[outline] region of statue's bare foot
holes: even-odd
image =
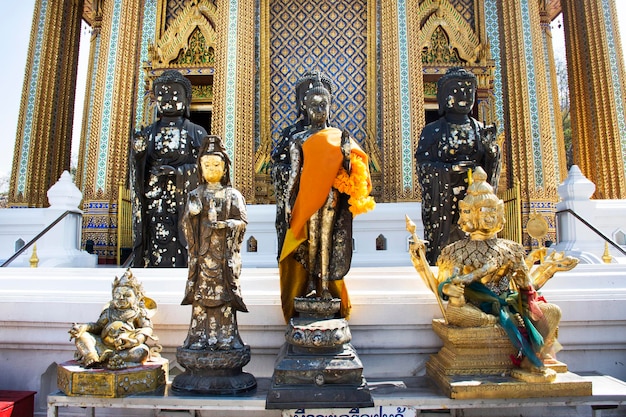
[[[112,370],[119,369],[124,369],[130,366],[130,364],[127,364],[121,355],[117,354],[115,354],[111,356],[106,365],[107,368]]]
[[[525,357],[520,365],[522,368],[511,370],[511,376],[517,379],[532,383],[541,382],[553,382],[556,378],[557,374],[555,370],[544,366],[539,367],[535,366]]]
[[[94,353],[89,353],[91,354],[86,355],[83,360],[83,366],[86,368],[91,368],[95,367],[100,364],[98,355]]]
[[[330,300],[334,298],[328,289],[324,289],[322,292],[322,299],[325,300]]]
[[[317,292],[316,290],[312,290],[306,294],[305,298],[316,298],[317,296]]]
[[[105,363],[113,356],[114,352],[113,350],[107,349],[100,355],[99,360],[100,363]]]

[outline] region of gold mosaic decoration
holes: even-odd
[[[614,2],[590,2],[583,8],[576,2],[562,2],[565,32],[572,34],[572,42],[566,45],[568,71],[570,82],[570,104],[572,125],[573,149],[574,163],[578,165],[584,175],[596,185],[595,197],[602,199],[626,199],[626,165],[624,119],[624,92],[623,81],[626,77],[623,64],[623,55],[616,32],[610,33],[601,29],[606,27],[606,21],[610,20],[614,26],[617,20]],[[584,36],[578,32],[585,28],[595,28]],[[615,48],[612,52],[609,47],[609,40]],[[610,4],[610,9],[605,9],[606,3]],[[615,54],[613,58],[609,58],[611,53]],[[621,102],[618,106],[617,97]]]
[[[450,48],[450,42],[446,33],[441,26],[438,26],[433,33],[430,42],[430,48],[424,48],[422,55],[422,60],[423,64],[447,65],[454,64],[460,65],[462,62],[457,50]]]

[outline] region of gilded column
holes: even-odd
[[[64,170],[69,170],[74,106],[74,93],[76,85],[79,43],[83,4],[83,0],[36,0],[26,67],[26,75],[22,94],[15,146],[9,196],[9,207],[47,207],[47,191],[60,177]]]
[[[254,202],[254,170],[255,76],[254,68],[255,46],[254,30],[255,0],[230,0],[218,6],[217,13],[218,27],[217,31],[220,35],[217,42],[214,84],[214,110],[212,122],[212,133],[221,136],[233,163],[232,174],[233,185],[240,190],[248,202]]]
[[[549,101],[549,115],[552,139],[547,150],[553,154],[554,160],[553,172],[550,174],[555,177],[557,185],[564,181],[568,174],[562,121],[559,94],[557,81],[556,68],[550,20],[547,10],[547,0],[543,0],[540,4],[540,18],[543,42],[542,42],[545,60],[547,90]]]
[[[101,2],[99,6],[102,15],[100,32],[94,41],[97,55],[92,74],[95,78],[88,97],[89,113],[88,137],[84,137],[82,154],[88,161],[86,169],[82,176],[84,223],[83,235],[85,240],[93,240],[95,249],[100,258],[100,262],[112,263],[115,259],[117,216],[117,197],[119,183],[127,183],[128,161],[128,145],[133,126],[135,111],[136,80],[140,70],[139,59],[143,5],[143,0],[115,0]]]
[[[416,199],[418,194],[413,155],[420,132],[424,124],[424,117],[422,109],[423,95],[423,82],[421,74],[421,54],[414,53],[419,43],[416,33],[420,29],[416,16],[418,5],[414,0],[382,0],[380,8],[380,56],[381,102],[383,110],[381,123],[382,129],[383,167],[383,201],[388,202]],[[411,32],[412,40],[408,39]]]
[[[500,2],[502,53],[504,110],[505,128],[508,140],[506,144],[510,179],[509,183],[513,184],[513,179],[519,179],[522,187],[522,224],[525,225],[530,213],[541,213],[548,222],[549,230],[547,239],[555,240],[554,217],[555,205],[557,201],[554,146],[554,120],[550,120],[553,109],[547,79],[546,52],[544,44],[544,33],[541,29],[539,6],[537,0],[522,0],[514,2]],[[525,233],[523,243],[527,246],[535,245]]]
[[[597,185],[594,197],[604,199],[626,199],[626,124],[624,108],[624,68],[614,0],[562,0],[570,97],[574,163],[578,165],[585,176]]]

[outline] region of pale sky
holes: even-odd
[[[4,60],[0,67],[2,72],[0,84],[4,93],[4,98],[0,102],[0,125],[4,126],[5,132],[0,139],[2,145],[0,155],[0,176],[10,176],[22,89],[23,85],[25,67],[35,0],[21,0],[9,3],[9,0],[0,0],[0,55]],[[615,0],[621,32],[622,46],[626,51],[626,0]],[[78,120],[82,117],[82,108],[76,108],[75,113]],[[88,50],[80,55],[82,60],[80,65],[86,65],[85,60]],[[555,33],[555,43],[558,43],[559,36]],[[73,149],[73,155],[78,154],[78,149]],[[84,84],[84,78],[78,82]],[[86,45],[82,45],[84,52]],[[78,101],[82,101],[82,95]]]

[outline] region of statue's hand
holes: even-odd
[[[197,215],[201,212],[202,208],[202,203],[198,196],[196,194],[192,194],[189,198],[188,206],[189,208],[189,212],[192,216],[196,216]]]
[[[86,324],[80,324],[74,323],[72,327],[68,332],[70,335],[70,340],[79,338],[87,331],[88,327]]]
[[[472,162],[468,161],[459,161],[459,162],[452,164],[451,170],[455,172],[459,172],[463,173],[468,171],[468,169],[472,167]]]
[[[285,221],[288,226],[290,223],[292,212],[291,206],[290,204],[286,204],[285,207]]]
[[[464,296],[464,285],[463,285],[459,283],[454,283],[450,284],[447,284],[443,285],[442,290],[443,293],[449,297],[454,298],[459,298]]]
[[[227,221],[217,221],[213,222],[210,222],[210,227],[214,229],[224,229],[228,227],[228,225]]]
[[[156,176],[171,175],[175,175],[177,171],[174,167],[167,165],[159,165],[161,166],[156,166],[151,169],[151,173]]]

